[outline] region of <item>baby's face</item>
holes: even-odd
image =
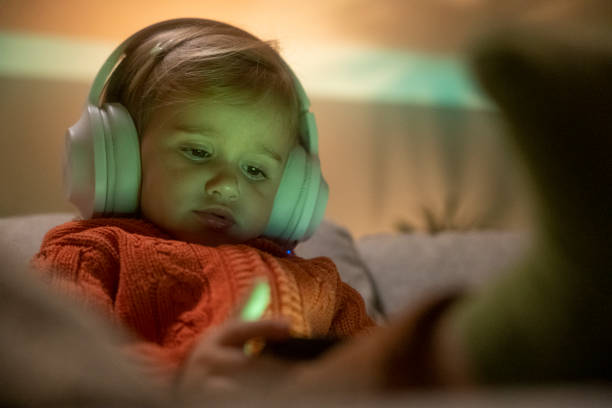
[[[261,235],[267,225],[275,197],[294,138],[290,136],[284,111],[266,98],[255,104],[231,105],[203,100],[198,103],[163,108],[155,113],[141,138],[142,183],[140,195],[141,211],[144,217],[171,234],[177,239],[211,246],[243,242]],[[230,216],[230,224],[209,213],[224,209]]]

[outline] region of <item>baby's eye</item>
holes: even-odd
[[[261,170],[259,168],[252,166],[249,165],[245,166],[245,173],[246,171],[248,177],[254,180],[263,180],[267,178],[266,174]]]
[[[210,157],[210,153],[204,149],[192,147],[182,147],[181,152],[188,158],[194,161],[201,161]]]

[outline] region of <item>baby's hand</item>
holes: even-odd
[[[273,340],[282,340],[289,337],[289,323],[283,320],[263,320],[248,322],[232,320],[207,332],[195,347],[186,361],[178,381],[178,386],[181,391],[209,390],[214,391],[232,391],[238,384],[238,377],[252,367],[254,360],[244,352],[244,346],[247,341],[254,338],[261,338]]]

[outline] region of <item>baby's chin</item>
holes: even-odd
[[[208,246],[214,247],[222,245],[239,244],[245,242],[252,238],[247,238],[236,236],[227,232],[213,231],[199,231],[195,232],[191,231],[170,231],[171,235],[177,240]]]

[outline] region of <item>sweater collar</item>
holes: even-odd
[[[96,218],[85,220],[76,220],[82,222],[86,222],[90,226],[112,226],[120,228],[126,232],[165,239],[174,240],[172,236],[149,221],[141,218],[126,218],[111,217],[107,218]],[[297,242],[284,243],[264,236],[262,236],[246,241],[240,244],[249,246],[269,253],[275,256],[284,257],[294,255],[293,251],[297,244]]]

